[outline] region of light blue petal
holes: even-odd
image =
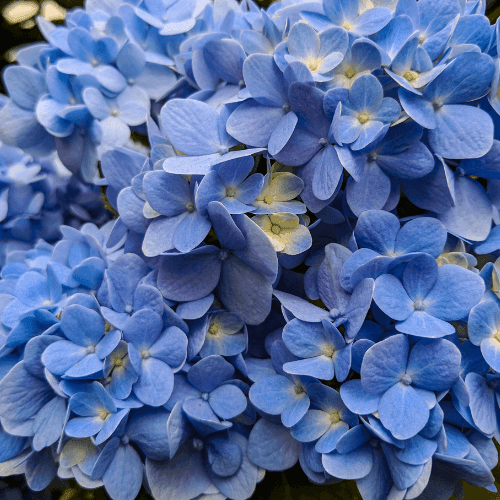
[[[294,392],[294,383],[286,377],[279,375],[275,375],[263,379],[253,384],[250,389],[249,397],[251,401],[256,407],[269,414],[276,415],[280,414],[297,399]]]
[[[444,105],[439,111],[435,113],[436,127],[429,131],[429,144],[435,153],[445,158],[456,159],[478,158],[485,155],[493,145],[493,122],[487,113],[482,110],[472,106],[456,105]]]
[[[174,377],[171,368],[163,362],[151,357],[142,361],[142,370],[138,380],[133,386],[133,390],[136,396],[145,404],[152,406],[160,406],[165,404],[168,400],[172,392],[174,384]]]
[[[362,386],[360,380],[350,380],[342,384],[340,388],[340,393],[342,400],[349,410],[357,414],[364,415],[375,413],[378,409],[380,399],[380,395],[374,395],[365,391]]]
[[[452,264],[448,264],[439,268],[438,273],[438,278],[434,286],[426,298],[426,311],[437,318],[449,321],[461,319],[467,316],[471,308],[477,304],[482,298],[484,291],[484,282],[480,277],[471,271]]]
[[[142,485],[144,467],[140,457],[133,447],[129,446],[119,446],[114,457],[102,478],[107,493],[115,500],[133,500],[138,494]],[[124,470],[128,471],[124,476],[123,472]]]
[[[385,313],[392,318],[400,321],[405,319],[414,311],[413,302],[408,295],[400,281],[393,275],[384,274],[375,280],[375,287],[373,297],[375,302],[380,308]]]
[[[419,431],[423,429],[429,417],[429,409],[427,405],[411,386],[407,386],[400,382],[391,387],[381,398],[379,406],[379,412],[380,418],[384,426],[398,439],[408,439],[416,435]]]
[[[460,352],[456,346],[448,340],[442,339],[436,339],[430,340],[424,339],[415,344],[411,351],[406,372],[412,379],[412,383],[419,387],[430,390],[436,391],[447,390],[455,383],[458,378],[461,357]]]
[[[405,335],[399,334],[390,337],[372,346],[365,354],[361,368],[361,381],[363,389],[372,394],[379,394],[386,391],[398,382],[406,370],[409,348],[409,342]]]
[[[363,446],[351,452],[344,454],[339,454],[336,450],[330,453],[322,455],[322,460],[323,466],[327,472],[335,477],[342,479],[359,479],[364,477],[371,471],[373,464],[373,453],[371,447]]]
[[[174,99],[169,101],[162,110],[161,115],[161,121],[168,137],[174,147],[183,153],[189,155],[204,155],[216,153],[219,149],[220,145],[220,140],[218,131],[219,117],[218,113],[208,105],[202,102],[190,99]]]
[[[247,400],[241,389],[231,384],[222,384],[210,393],[208,401],[213,410],[221,419],[226,420],[233,418],[244,412],[247,406]]]
[[[290,468],[297,463],[299,455],[299,443],[290,435],[290,431],[281,425],[277,425],[262,417],[253,427],[249,437],[247,453],[251,461],[255,464],[268,470],[285,470]]]

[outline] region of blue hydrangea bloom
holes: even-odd
[[[454,328],[448,321],[461,319],[467,316],[471,308],[480,301],[485,290],[484,283],[480,277],[468,270],[452,264],[443,266],[438,268],[437,263],[430,256],[424,255],[412,260],[405,268],[401,281],[392,274],[384,274],[375,280],[374,300],[381,309],[389,316],[398,321],[395,328],[401,332],[419,336],[435,338],[454,333]]]

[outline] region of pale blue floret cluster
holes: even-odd
[[[252,0],[91,0],[69,12],[64,26],[38,19],[47,42],[24,47],[2,75],[8,95],[1,98],[0,124],[0,477],[23,473],[31,490],[44,491],[54,478],[73,478],[84,488],[104,487],[112,500],[134,500],[143,486],[156,500],[247,500],[267,471],[287,470],[298,462],[311,483],[326,485],[354,479],[363,500],[432,500],[464,495],[462,481],[496,492],[492,470],[499,460],[493,439],[500,439],[500,22],[492,26],[485,15],[485,0],[282,0],[263,10]],[[101,200],[101,188],[116,216],[112,221]],[[148,148],[130,140],[147,135]]]

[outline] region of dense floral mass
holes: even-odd
[[[23,473],[31,490],[43,491],[55,477],[73,478],[84,488],[104,487],[112,500],[134,500],[143,485],[155,500],[247,500],[266,473],[299,465],[312,483],[326,485],[354,479],[364,500],[432,500],[463,496],[462,481],[496,492],[492,470],[499,460],[493,439],[500,440],[500,174],[500,22],[492,26],[485,15],[485,0],[283,0],[263,9],[251,0],[87,0],[84,8],[74,8],[60,26],[39,17],[38,24],[47,42],[25,46],[2,75],[7,93],[0,101],[0,477]]]

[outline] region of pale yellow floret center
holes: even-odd
[[[318,71],[321,66],[321,60],[314,58],[309,58],[306,62],[307,67],[308,67],[311,72],[315,72]]]
[[[494,335],[495,338],[499,341],[500,341],[500,329],[496,329],[498,330],[495,330]]]
[[[361,124],[365,124],[369,119],[369,114],[365,112],[358,114],[358,120]]]
[[[322,354],[328,357],[333,357],[335,351],[333,347],[331,346],[325,346],[322,350]]]
[[[233,187],[227,187],[226,190],[226,196],[229,197],[234,197],[236,193],[236,189]]]
[[[209,334],[212,335],[217,336],[219,332],[219,329],[217,325],[218,324],[212,323],[209,328],[208,331]]]
[[[276,225],[273,225],[271,228],[272,233],[278,235],[281,231],[281,230],[280,226]]]
[[[408,71],[404,74],[404,78],[408,81],[410,82],[415,80],[417,79],[419,75],[414,71]]]
[[[109,412],[105,409],[103,408],[99,410],[98,413],[99,418],[103,419],[101,420],[106,420],[106,419],[109,414]]]
[[[340,416],[338,412],[334,411],[335,412],[330,413],[330,420],[332,424],[336,424],[337,423],[341,420]]]
[[[114,366],[119,367],[123,365],[123,359],[118,357],[116,358],[114,358],[113,362]]]
[[[354,77],[356,73],[357,72],[353,69],[355,68],[348,68],[345,72],[345,76],[350,79]]]
[[[342,26],[345,30],[350,31],[352,28],[351,24],[346,21],[342,23]]]
[[[195,207],[193,203],[191,202],[186,205],[186,210],[190,212],[193,212],[195,209]]]
[[[426,39],[425,35],[421,34],[418,39],[419,44],[423,44],[424,43]]]
[[[264,198],[264,202],[269,205],[273,203],[274,199],[272,195],[266,195]]]

